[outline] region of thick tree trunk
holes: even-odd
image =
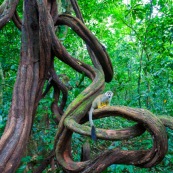
[[[35,0],[31,0],[29,1],[25,1],[24,6],[24,17],[22,29],[22,37],[21,58],[16,81],[13,94],[12,105],[9,113],[8,120],[4,133],[0,141],[0,172],[14,172],[18,166],[27,142],[31,129],[34,115],[40,98],[44,80],[45,80],[44,71],[45,73],[46,65],[49,67],[49,64],[45,60],[45,56],[48,56],[48,59],[50,59],[50,48],[47,46],[46,53],[42,51],[44,39],[48,38],[43,36],[44,32],[42,21],[39,24],[39,19],[37,7]],[[41,31],[40,33],[39,28]]]

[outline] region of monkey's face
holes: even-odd
[[[112,98],[113,94],[113,92],[111,91],[107,91],[105,94],[107,98],[110,98],[108,99]]]

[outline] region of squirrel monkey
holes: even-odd
[[[89,112],[89,120],[91,127],[91,137],[95,142],[96,140],[96,134],[94,124],[92,117],[92,116],[94,109],[98,109],[106,106],[109,106],[113,95],[113,92],[111,91],[107,91],[107,92],[96,97],[92,103],[92,105]]]

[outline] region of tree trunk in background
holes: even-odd
[[[143,63],[142,65],[143,61],[143,53],[144,52],[143,48],[140,56],[139,64],[138,79],[138,90],[137,88],[138,94],[138,102],[140,109],[142,105],[141,100],[142,102],[141,97],[141,84],[142,80],[141,82],[142,78],[142,71]]]

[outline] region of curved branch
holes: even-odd
[[[53,67],[51,67],[49,73],[49,79],[45,90],[41,96],[41,99],[44,98],[51,88],[52,86],[54,89],[54,100],[51,105],[51,110],[53,114],[54,114],[56,118],[54,120],[56,124],[58,124],[61,118],[62,113],[63,115],[63,111],[66,101],[67,101],[67,97],[68,93],[66,88],[65,85],[64,86],[62,82],[61,82],[56,74],[56,73]],[[58,106],[58,102],[60,97],[60,93],[61,89],[63,95],[60,107]]]
[[[81,23],[84,23],[82,15],[79,8],[78,4],[76,0],[70,0],[71,3],[74,11],[78,19],[79,19],[83,22]]]
[[[55,56],[59,57],[57,58],[59,59],[63,62],[67,64],[77,71],[81,73],[85,73],[90,79],[94,79],[93,72],[91,71],[93,71],[91,67],[89,65],[85,64],[79,60],[78,60],[74,58],[67,52],[65,48],[56,37],[56,36],[53,31],[52,34],[53,34],[52,38],[53,38],[52,48],[54,52]]]
[[[81,73],[85,73],[89,78],[93,80],[94,78],[93,73],[94,75],[92,68],[88,65],[79,60],[78,60],[74,58],[67,52],[65,48],[57,38],[57,37],[54,31],[54,28],[50,27],[51,36],[52,40],[52,49],[55,56],[63,62],[67,64],[77,71]],[[50,21],[50,19],[48,25],[52,26],[53,21]]]
[[[67,15],[63,14],[65,15],[60,15],[57,20],[56,24],[59,25],[67,25],[73,29],[86,43],[92,50],[93,51],[95,55],[102,67],[105,75],[105,78],[106,82],[110,82],[112,80],[113,74],[113,69],[112,64],[108,55],[103,45],[100,44],[96,38],[86,27],[80,20],[76,18],[69,15]]]
[[[158,116],[158,117],[166,127],[171,128],[169,129],[173,130],[173,117],[164,115],[160,116]]]
[[[15,10],[14,14],[12,18],[12,19],[14,23],[20,31],[22,27],[22,22],[16,10]]]
[[[78,4],[76,0],[70,0],[74,11],[78,19],[80,19],[83,24],[84,24],[84,22],[81,11],[80,10]],[[96,68],[100,68],[100,64],[97,59],[94,53],[90,47],[88,47],[90,46],[86,44],[87,49],[91,59],[93,63]]]
[[[53,68],[51,68],[50,71],[50,73],[52,77],[52,84],[54,88],[54,99],[53,104],[59,105],[58,104],[60,93],[61,90],[62,94],[62,99],[59,107],[58,108],[58,112],[59,110],[60,114],[63,114],[63,110],[67,101],[68,93],[68,91],[66,87],[61,81]]]
[[[2,29],[6,24],[13,16],[16,9],[17,3],[18,5],[19,0],[12,0],[14,1],[10,0],[6,0],[0,7],[0,29]]]
[[[76,165],[74,162],[74,166],[75,165],[73,168],[69,169],[70,164],[68,163],[66,159],[71,160],[70,145],[72,132],[65,127],[64,125],[64,121],[66,117],[69,117],[75,114],[76,115],[75,119],[77,120],[75,121],[80,121],[80,120],[87,112],[90,106],[92,101],[96,96],[102,90],[104,86],[104,79],[103,72],[99,70],[95,69],[95,78],[91,85],[82,92],[69,106],[61,119],[60,124],[59,122],[59,127],[58,131],[56,135],[55,145],[56,149],[56,156],[59,163],[66,169],[70,171],[72,170],[70,169],[75,169]],[[81,166],[82,168],[85,164],[85,161]],[[80,171],[78,169],[74,171]],[[67,156],[65,159],[64,156]],[[82,106],[82,110],[81,108]]]
[[[98,139],[111,140],[122,140],[134,138],[134,137],[142,135],[145,131],[146,130],[143,126],[142,124],[138,124],[131,127],[127,128],[126,128],[115,130],[109,130],[98,128],[96,128],[97,135]],[[82,135],[91,136],[91,127],[86,126],[78,124],[72,117],[67,117],[64,122],[68,129],[69,129],[74,132],[78,133]]]
[[[103,89],[104,85],[104,77],[102,69],[99,66],[99,62],[103,66],[105,71],[107,70],[109,72],[105,72],[106,77],[105,77],[108,82],[112,79],[113,71],[112,65],[108,56],[106,52],[98,41],[84,25],[77,19],[73,20],[71,17],[64,15],[69,19],[67,20],[66,18],[62,20],[61,21],[60,16],[57,21],[58,24],[64,24],[63,22],[67,21],[71,24],[68,25],[73,28],[75,31],[82,39],[88,43],[90,43],[93,45],[89,45],[92,51],[95,52],[95,55],[98,60],[94,65],[99,69],[91,69],[92,75],[95,77],[93,83],[80,94],[79,95],[70,105],[67,109],[60,121],[59,126],[58,132],[57,132],[55,141],[56,155],[58,161],[63,167],[71,172],[73,168],[77,172],[87,166],[88,165],[84,162],[83,161],[81,165],[80,163],[80,167],[73,162],[71,162],[71,139],[72,132],[66,128],[64,120],[66,120],[65,119],[74,115],[76,115],[74,119],[78,122],[85,116],[90,106],[92,101],[101,90]],[[62,45],[61,47],[59,46],[59,50],[61,50],[60,54],[62,54]],[[74,167],[72,168],[68,161],[66,160],[70,161]],[[65,59],[69,55],[65,54],[63,58]],[[70,23],[70,18],[74,22]],[[55,45],[61,45],[59,43]],[[69,56],[68,61],[70,58]],[[56,51],[56,49],[53,50]]]
[[[78,171],[81,172],[87,172],[87,169],[91,170],[98,169],[93,172],[103,171],[108,165],[115,163],[122,163],[131,164],[142,167],[151,167],[159,163],[164,157],[167,151],[167,137],[166,132],[164,126],[161,121],[157,117],[146,110],[140,109],[136,109],[125,107],[112,106],[105,108],[101,109],[94,112],[95,116],[99,116],[103,117],[113,115],[118,115],[131,120],[136,121],[140,123],[137,127],[143,126],[149,131],[152,136],[153,140],[153,148],[150,150],[140,151],[142,150],[136,151],[127,151],[115,150],[109,151],[109,154],[107,157],[109,157],[115,153],[117,153],[116,157],[106,161],[104,156],[108,154],[107,151],[102,153],[96,158],[98,163],[96,166],[94,159],[86,162],[76,162],[72,161],[71,156],[68,152],[69,147],[69,143],[71,139],[71,135],[66,142],[66,147],[65,145],[63,150],[61,146],[62,153],[61,153],[57,154],[57,158],[60,158],[61,163],[64,167],[72,172]],[[135,135],[129,133],[132,131],[126,131],[127,135],[123,130],[117,130],[114,134],[118,140],[126,138],[128,135],[128,138],[134,137],[138,133],[135,129]],[[106,139],[106,134],[110,140],[113,131],[105,130],[106,132],[104,135],[102,130],[99,135],[99,132],[97,137]],[[77,115],[82,113],[75,108],[75,115],[72,113],[70,118],[72,118],[78,122]],[[65,124],[67,128],[72,128],[70,127],[77,124],[69,125],[68,116],[65,120]],[[70,134],[71,130],[65,129],[66,133]],[[103,165],[104,169],[99,167],[99,165]],[[136,157],[139,157],[140,155],[140,159],[136,160]],[[69,166],[73,164],[73,168]],[[73,128],[72,130],[74,130],[74,126]],[[79,128],[78,131],[79,133]]]

